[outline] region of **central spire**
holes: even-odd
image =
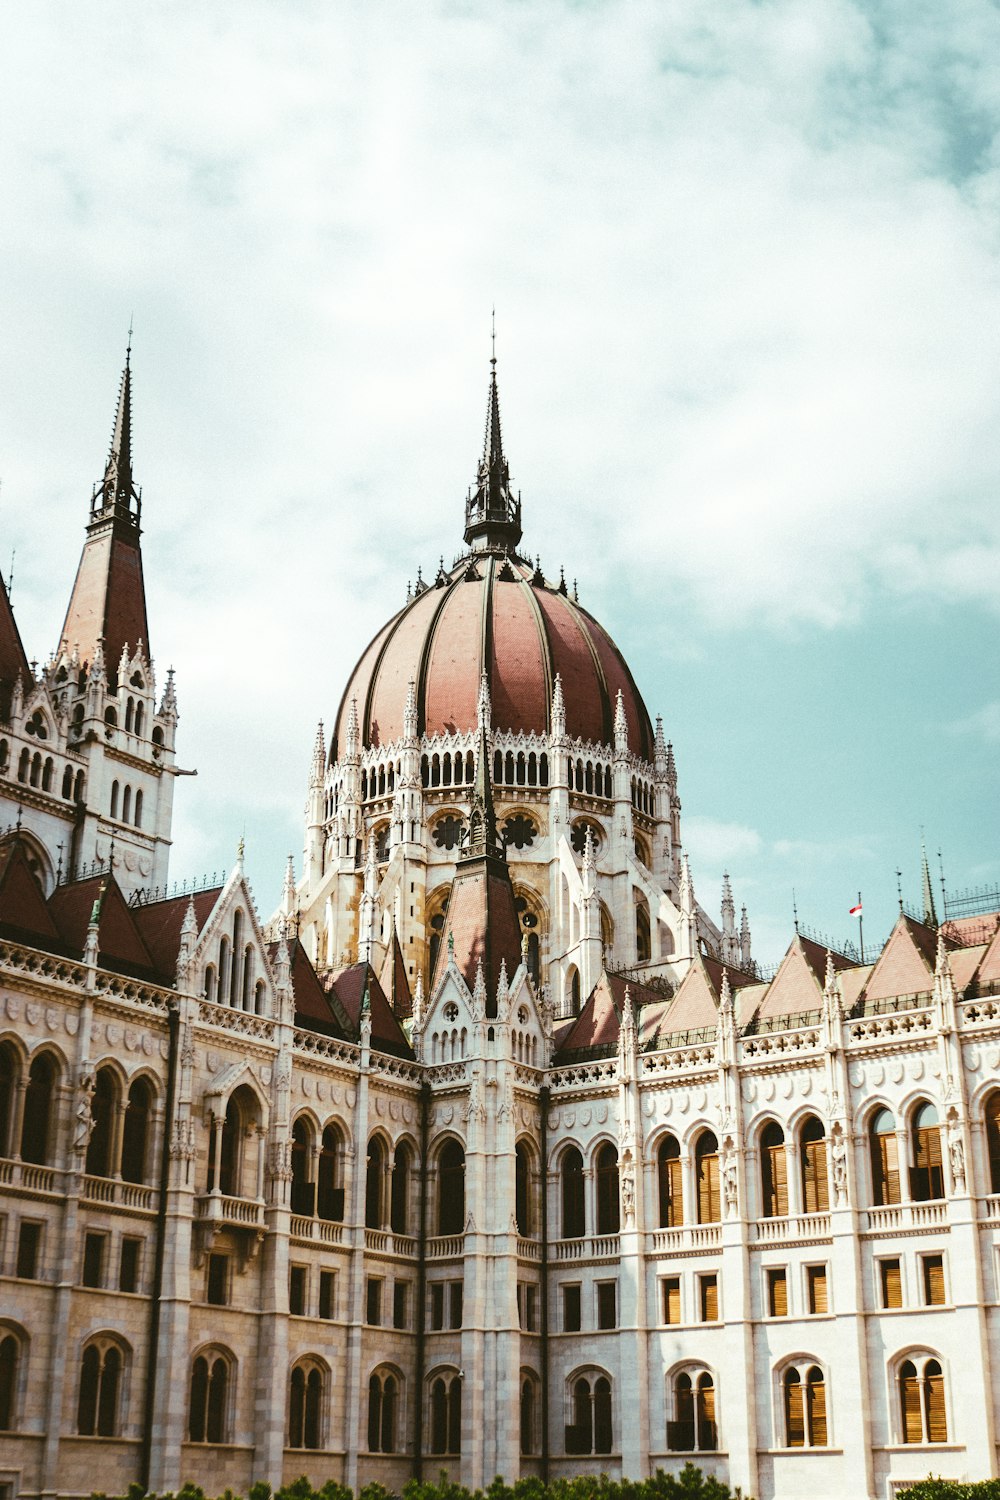
[[[141,513],[141,492],[136,488],[133,475],[131,437],[131,331],[130,327],[125,366],[122,375],[110,449],[103,479],[95,488],[91,504],[91,520],[111,514],[129,522],[138,529]]]
[[[522,536],[520,499],[515,497],[510,486],[509,466],[503,452],[496,370],[495,333],[488,396],[484,452],[478,467],[476,489],[466,500],[465,542],[477,551],[507,551],[515,549]]]

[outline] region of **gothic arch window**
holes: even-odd
[[[218,984],[216,968],[214,964],[208,964],[205,970],[205,979],[204,988],[206,1001],[216,1002],[218,991]]]
[[[601,1235],[618,1234],[620,1227],[619,1170],[617,1148],[610,1142],[604,1142],[598,1149],[595,1160],[596,1212],[596,1234]]]
[[[309,1216],[313,1214],[316,1189],[312,1176],[314,1137],[313,1129],[307,1117],[299,1115],[293,1123],[291,1137],[291,1180],[290,1203],[292,1213],[301,1216]]]
[[[436,1455],[458,1455],[461,1451],[461,1421],[462,1383],[459,1375],[446,1372],[434,1377],[430,1384],[431,1452]]]
[[[259,1105],[253,1091],[245,1085],[240,1085],[229,1098],[218,1144],[218,1173],[220,1193],[225,1196],[244,1197],[245,1155],[245,1142],[258,1123]],[[209,1174],[209,1191],[213,1189],[214,1163],[210,1155]]]
[[[941,1136],[938,1112],[932,1103],[924,1101],[915,1108],[911,1116],[911,1146],[913,1163],[910,1174],[911,1197],[916,1201],[928,1201],[944,1197]]]
[[[992,1092],[986,1101],[984,1109],[984,1117],[989,1178],[989,1193],[994,1194],[1000,1193],[1000,1090]]]
[[[229,939],[223,934],[220,938],[218,972],[219,976],[218,999],[219,1003],[224,1004],[228,1001],[231,967],[231,951]]]
[[[531,1209],[531,1160],[526,1144],[520,1140],[515,1147],[515,1217],[518,1234],[524,1239],[533,1233],[533,1225]]]
[[[369,1380],[368,1435],[368,1451],[374,1453],[395,1453],[399,1450],[401,1379],[397,1371],[382,1368],[373,1372]]]
[[[683,1202],[680,1146],[675,1136],[667,1135],[661,1140],[657,1153],[657,1167],[659,1198],[659,1223],[661,1227],[675,1227],[683,1224]]]
[[[69,800],[72,795],[73,779],[73,772],[72,767],[67,765],[64,770],[61,788],[61,795],[65,800]],[[2,753],[0,753],[0,765],[2,765]]]
[[[134,1080],[129,1088],[122,1129],[121,1174],[124,1181],[135,1183],[143,1183],[147,1181],[150,1134],[153,1106],[153,1090],[150,1081],[145,1076]]]
[[[703,1368],[688,1368],[679,1371],[673,1376],[667,1408],[673,1412],[667,1421],[667,1449],[674,1452],[712,1452],[718,1449],[718,1436],[716,1412],[716,1393],[713,1374]]]
[[[578,1016],[581,1011],[581,988],[579,971],[575,965],[571,965],[566,976],[566,991],[569,1001],[569,1011],[572,1016]]]
[[[56,1064],[51,1054],[46,1052],[36,1055],[30,1064],[23,1110],[20,1150],[21,1160],[34,1164],[48,1164],[52,1153],[53,1122],[52,1109],[57,1073]]]
[[[382,1229],[384,1215],[383,1204],[384,1181],[386,1166],[386,1149],[381,1137],[376,1135],[369,1139],[366,1164],[365,1224],[367,1228]]]
[[[532,1455],[538,1451],[538,1418],[539,1390],[537,1378],[533,1374],[521,1371],[519,1414],[520,1440],[520,1451],[522,1455]]]
[[[438,1156],[438,1235],[458,1235],[464,1232],[466,1215],[465,1202],[465,1155],[463,1147],[456,1139],[450,1138],[443,1145]]]
[[[637,892],[634,897],[635,905],[636,960],[639,964],[649,962],[651,955],[651,933],[649,908],[645,897]]]
[[[20,1057],[10,1042],[0,1044],[0,1158],[10,1157],[13,1153],[12,1149],[18,1086],[21,1074]]]
[[[128,823],[131,818],[132,790],[131,785],[126,785],[122,797],[122,821]]]
[[[23,1380],[26,1351],[26,1341],[22,1331],[5,1324],[0,1324],[0,1432],[12,1432],[18,1430],[21,1387]]]
[[[613,1450],[612,1386],[609,1378],[602,1373],[587,1372],[572,1378],[568,1393],[570,1418],[565,1430],[565,1446],[567,1454],[610,1454]]]
[[[123,1350],[118,1341],[105,1335],[91,1339],[83,1349],[80,1368],[77,1415],[77,1431],[80,1435],[110,1437],[119,1435],[122,1416],[120,1411],[124,1368]]]
[[[936,1357],[925,1354],[912,1354],[899,1364],[897,1372],[899,1439],[903,1444],[947,1443],[948,1433],[943,1370],[940,1362]]]
[[[900,1203],[900,1189],[898,1148],[895,1121],[891,1112],[884,1107],[876,1110],[869,1127],[869,1136],[872,1176],[873,1202],[878,1205],[891,1205]]]
[[[824,1124],[815,1116],[809,1116],[802,1125],[799,1133],[800,1146],[802,1205],[805,1213],[827,1212],[830,1206],[827,1149]]]
[[[818,1365],[807,1360],[788,1365],[781,1374],[781,1381],[784,1428],[783,1440],[786,1447],[828,1447],[828,1431],[825,1375]]]
[[[142,828],[143,798],[143,791],[139,789],[135,793],[134,822],[136,828]]]
[[[233,915],[232,938],[232,952],[230,970],[229,992],[227,998],[230,1005],[234,1007],[238,1005],[240,994],[240,961],[242,950],[242,937],[244,921],[242,910],[237,908]]]
[[[583,1238],[585,1230],[584,1166],[581,1152],[575,1145],[571,1145],[563,1152],[560,1171],[562,1192],[562,1238],[567,1239]]]
[[[137,737],[141,737],[143,733],[145,712],[143,702],[138,702],[136,706],[134,726],[134,731]]]
[[[54,769],[53,762],[51,757],[46,757],[44,764],[42,778],[42,790],[46,792],[51,792],[52,786]]]
[[[322,1134],[317,1177],[317,1213],[320,1218],[328,1221],[343,1222],[345,1193],[343,1183],[343,1137],[335,1124],[327,1124]]]
[[[252,944],[247,943],[244,948],[241,969],[241,1003],[244,1011],[250,1011],[252,1007],[254,976],[254,950]]]
[[[110,802],[110,817],[115,820],[118,820],[119,808],[120,786],[118,781],[114,780],[111,787]]]
[[[390,1226],[394,1235],[406,1235],[409,1231],[409,1206],[412,1160],[413,1154],[408,1142],[402,1141],[397,1143],[394,1151],[390,1185]]]
[[[192,1443],[222,1444],[229,1440],[230,1426],[230,1413],[234,1383],[234,1368],[230,1355],[220,1350],[205,1350],[194,1359],[191,1374],[188,1437]]]
[[[289,1384],[289,1409],[287,1440],[287,1448],[317,1450],[322,1447],[322,1422],[324,1406],[324,1372],[316,1361],[308,1358],[296,1363],[291,1372]]]
[[[698,1223],[715,1223],[720,1221],[721,1215],[718,1146],[716,1136],[709,1130],[704,1130],[698,1138],[695,1149],[695,1158]]]
[[[384,864],[389,859],[389,844],[391,828],[389,823],[385,823],[378,828],[375,833],[375,856],[377,863]]]
[[[125,732],[130,733],[133,727],[135,704],[133,697],[129,696],[127,700],[124,723]]]
[[[761,1217],[788,1217],[787,1159],[782,1127],[775,1121],[769,1121],[761,1132],[760,1141],[761,1193]]]
[[[75,777],[74,788],[74,801],[81,804],[84,800],[85,784],[85,774],[82,770],[78,770]]]
[[[107,1178],[112,1175],[114,1168],[112,1157],[115,1125],[118,1110],[119,1090],[117,1079],[111,1068],[103,1067],[97,1071],[94,1090],[91,1101],[91,1130],[86,1152],[85,1169],[88,1176]]]

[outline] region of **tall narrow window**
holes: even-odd
[[[620,1212],[618,1156],[615,1146],[609,1142],[604,1142],[599,1149],[596,1158],[596,1186],[597,1196],[596,1231],[598,1235],[618,1234],[620,1227]]]
[[[824,1374],[819,1368],[814,1366],[808,1372],[806,1380],[806,1400],[807,1430],[809,1445],[813,1447],[827,1447],[827,1422]]]
[[[827,1161],[827,1145],[825,1137],[825,1126],[814,1116],[805,1121],[801,1134],[802,1209],[807,1213],[829,1211],[829,1185]]]
[[[189,1423],[189,1441],[216,1444],[226,1442],[227,1410],[229,1391],[229,1369],[225,1360],[219,1355],[197,1357],[192,1366]]]
[[[590,1454],[593,1450],[593,1414],[590,1382],[582,1377],[574,1383],[572,1391],[572,1422],[567,1425],[565,1439],[567,1454]]]
[[[712,1377],[706,1372],[701,1375],[698,1380],[696,1396],[696,1414],[697,1446],[700,1451],[714,1451],[717,1447],[717,1431],[715,1411],[715,1392]]]
[[[438,1231],[440,1235],[454,1235],[462,1233],[465,1227],[465,1153],[459,1142],[450,1138],[442,1147],[438,1160],[439,1192]]]
[[[25,1093],[20,1149],[20,1155],[25,1162],[44,1165],[49,1159],[49,1153],[52,1097],[56,1075],[54,1062],[49,1054],[43,1054],[32,1059],[29,1071],[28,1083]]]
[[[562,1238],[567,1239],[581,1238],[585,1232],[584,1184],[582,1155],[575,1146],[570,1146],[563,1154],[561,1166],[562,1198]]]
[[[308,1121],[300,1115],[293,1123],[291,1145],[291,1210],[294,1215],[308,1216],[314,1212],[315,1184],[309,1180],[312,1166],[312,1149],[313,1135]]]
[[[902,1441],[907,1444],[919,1444],[923,1442],[923,1427],[922,1422],[919,1383],[915,1366],[911,1361],[906,1361],[900,1366],[899,1379],[902,1425]]]
[[[926,1102],[919,1106],[913,1117],[912,1145],[913,1165],[910,1176],[912,1197],[916,1201],[928,1201],[943,1197],[943,1174],[940,1129],[937,1111],[931,1103]]]
[[[121,1175],[126,1182],[145,1183],[149,1131],[152,1109],[152,1088],[147,1078],[133,1080],[129,1090],[123,1125]]]
[[[594,1453],[599,1454],[611,1454],[613,1447],[612,1397],[610,1381],[605,1377],[601,1376],[594,1383]]]
[[[784,1394],[786,1437],[786,1447],[801,1447],[805,1445],[805,1425],[803,1395],[803,1390],[799,1371],[793,1367],[786,1371],[784,1378]]]
[[[884,1108],[877,1111],[871,1123],[870,1132],[873,1197],[876,1205],[893,1205],[900,1203],[900,1188],[898,1158],[898,1144],[895,1132],[895,1122],[891,1112]]]
[[[787,1172],[783,1129],[775,1122],[770,1122],[761,1134],[762,1217],[786,1217],[788,1213]]]
[[[932,1359],[924,1366],[924,1391],[925,1421],[927,1440],[932,1443],[947,1442],[947,1425],[945,1409],[943,1375],[940,1364]]]
[[[103,1068],[97,1071],[94,1093],[91,1102],[91,1115],[92,1125],[86,1153],[85,1170],[89,1176],[110,1177],[113,1169],[111,1157],[113,1132],[118,1100],[118,1092],[111,1069]]]
[[[9,1157],[12,1153],[12,1131],[19,1070],[16,1054],[10,1046],[0,1044],[0,1158]]]
[[[13,1334],[4,1334],[0,1329],[0,1432],[8,1432],[16,1429],[16,1404],[20,1347],[18,1341]]]
[[[410,1152],[406,1143],[399,1143],[395,1150],[391,1177],[390,1204],[390,1221],[392,1232],[396,1235],[405,1235],[408,1231],[408,1213],[410,1170]]]
[[[674,1421],[668,1421],[667,1438],[668,1450],[682,1452],[694,1451],[695,1446],[695,1408],[693,1384],[689,1373],[683,1372],[677,1376],[674,1385]]]
[[[369,1142],[367,1157],[366,1174],[365,1221],[367,1228],[381,1229],[383,1213],[382,1208],[383,1182],[385,1168],[385,1150],[381,1139],[375,1135]]]
[[[1000,1090],[990,1095],[986,1103],[984,1112],[990,1184],[990,1193],[1000,1195]]]
[[[525,1377],[521,1382],[520,1403],[520,1452],[524,1455],[532,1455],[536,1450],[535,1436],[535,1400],[533,1382]]]
[[[96,1341],[87,1345],[82,1358],[79,1390],[77,1431],[83,1436],[115,1436],[117,1430],[119,1393],[122,1365],[121,1352],[117,1346],[107,1341]]]
[[[718,1147],[716,1137],[709,1131],[704,1131],[698,1140],[695,1153],[698,1203],[698,1223],[720,1222],[721,1214],[719,1179]]]
[[[530,1162],[526,1147],[522,1142],[518,1142],[515,1148],[515,1218],[519,1236],[526,1237],[531,1234],[530,1209]]]
[[[340,1149],[340,1138],[335,1126],[328,1124],[323,1133],[318,1168],[317,1195],[317,1211],[320,1218],[330,1221],[342,1221],[344,1216],[344,1188],[339,1182],[341,1154]]]
[[[659,1222],[661,1227],[674,1227],[683,1224],[683,1209],[680,1152],[679,1144],[675,1137],[667,1136],[661,1141],[657,1155],[659,1200]]]

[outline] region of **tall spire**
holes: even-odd
[[[129,659],[140,649],[149,661],[149,636],[140,547],[141,494],[134,482],[131,434],[131,345],[130,341],[120,385],[109,454],[103,479],[93,490],[83,551],[62,632],[60,644],[71,650],[78,645],[81,663],[90,664],[94,660],[98,640],[103,636],[103,651],[113,689],[117,685],[113,675],[127,646]]]
[[[502,859],[506,856],[499,840],[490,773],[490,755],[487,724],[481,722],[479,729],[474,786],[469,818],[469,829],[468,840],[462,858],[476,858],[486,855]]]
[[[937,928],[938,922],[925,843],[922,842],[922,885],[923,907],[923,920],[926,925]]]
[[[521,502],[511,491],[509,467],[503,450],[496,369],[495,340],[494,336],[483,456],[478,467],[475,491],[466,499],[465,542],[478,551],[503,551],[515,549],[521,538]]]

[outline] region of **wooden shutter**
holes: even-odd
[[[809,1311],[814,1314],[825,1314],[828,1310],[827,1281],[827,1272],[825,1266],[808,1267]]]
[[[767,1212],[769,1216],[786,1217],[788,1212],[787,1160],[784,1144],[767,1148],[770,1166],[770,1191]]]
[[[985,1113],[985,1119],[990,1171],[990,1191],[995,1194],[1000,1193],[1000,1093],[994,1093],[987,1102]]]
[[[715,1417],[715,1392],[709,1376],[704,1375],[699,1378],[697,1395],[698,1431],[698,1449],[702,1451],[714,1451],[717,1447],[717,1433]]]
[[[681,1174],[681,1164],[679,1158],[660,1155],[660,1227],[677,1227],[683,1223]]]
[[[942,1443],[947,1441],[947,1426],[944,1397],[943,1375],[935,1362],[930,1362],[925,1371],[924,1397],[926,1408],[926,1423],[928,1440],[933,1443]]]
[[[797,1371],[788,1371],[785,1377],[785,1397],[786,1443],[788,1447],[803,1447],[805,1440],[803,1394],[801,1383]]]
[[[718,1319],[718,1290],[717,1279],[715,1275],[706,1275],[701,1278],[701,1307],[702,1321],[714,1321]]]
[[[884,1308],[901,1308],[902,1302],[900,1261],[896,1260],[883,1260],[880,1264],[882,1288],[882,1304]]]
[[[788,1309],[787,1298],[787,1279],[785,1270],[768,1270],[769,1315],[773,1317],[782,1317],[787,1316]]]
[[[908,1361],[902,1368],[899,1379],[904,1443],[920,1444],[923,1440],[919,1387],[915,1370]]]
[[[680,1283],[679,1278],[669,1278],[664,1283],[664,1320],[666,1324],[680,1324],[681,1318]]]
[[[944,1305],[945,1299],[943,1264],[943,1256],[924,1256],[923,1261],[924,1285],[924,1300],[927,1305]]]
[[[804,1142],[803,1149],[803,1187],[804,1211],[808,1213],[817,1212],[825,1212],[829,1210],[829,1187],[827,1163],[826,1140]]]
[[[714,1223],[720,1221],[721,1215],[719,1184],[719,1166],[717,1154],[705,1154],[699,1158],[698,1167],[699,1223]]]
[[[815,1368],[809,1372],[807,1388],[809,1437],[810,1447],[827,1447],[827,1421],[825,1397],[825,1384],[820,1371]]]
[[[898,1139],[892,1132],[877,1137],[880,1171],[880,1192],[878,1196],[882,1204],[893,1205],[900,1203],[900,1186],[898,1160]]]

